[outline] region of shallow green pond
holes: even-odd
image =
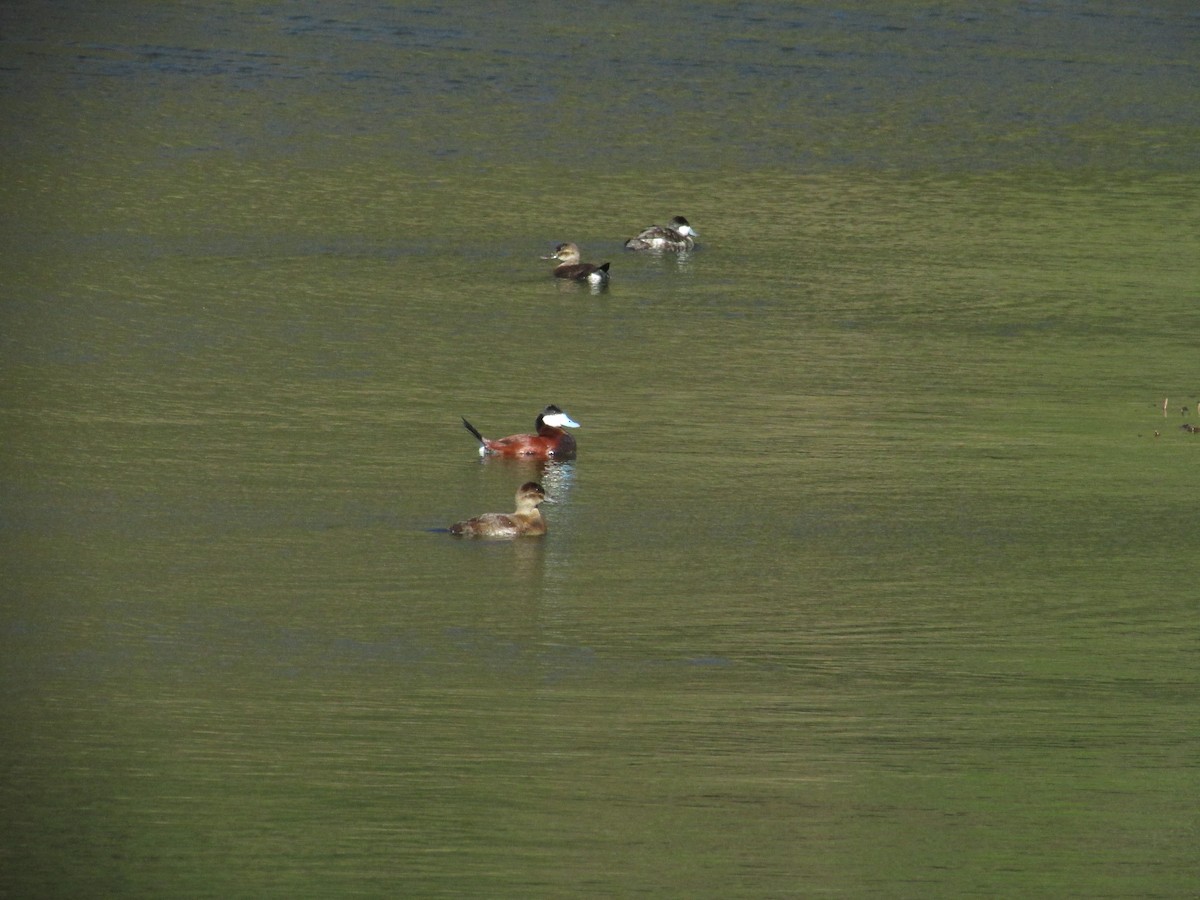
[[[0,371],[3,716],[0,894],[16,896],[1023,896],[1188,896],[1196,886],[1195,466],[1200,446],[1196,350],[1200,217],[1195,86],[1200,18],[1177,7],[1055,6],[969,13],[882,3],[822,11],[781,4],[582,7],[565,23],[540,3],[481,20],[465,10],[343,3],[270,8],[15,3],[0,13],[0,86],[6,111]],[[550,465],[479,460],[460,415],[493,437],[527,429],[548,402],[580,421],[578,460]],[[469,514],[509,509],[516,485],[535,477],[554,495],[546,538],[512,543],[460,542],[437,530]],[[682,212],[702,234],[698,250],[675,258],[626,253],[623,238]],[[613,267],[607,291],[556,283],[540,257],[566,239]]]

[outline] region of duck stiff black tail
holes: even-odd
[[[485,445],[485,440],[481,433],[464,417],[462,417],[462,421],[466,429],[479,441],[481,445]]]

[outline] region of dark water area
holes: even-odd
[[[1200,447],[1196,346],[1200,245],[1200,15],[1187,4],[853,5],[850,9],[771,3],[661,5],[105,4],[11,2],[0,8],[0,584],[0,763],[0,896],[1023,896],[1193,897],[1197,871],[1195,460]],[[492,437],[526,430],[548,402],[580,422],[578,459],[546,464],[480,459],[461,415]],[[536,478],[554,498],[544,539],[462,542],[441,530],[468,515],[510,509],[515,486]],[[690,254],[630,254],[622,240],[680,213],[701,233]],[[556,282],[542,256],[567,239],[613,272],[606,289]]]

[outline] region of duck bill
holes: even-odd
[[[543,416],[541,420],[544,424],[552,427],[561,428],[565,427],[570,428],[576,428],[580,427],[578,423],[574,421],[564,413],[558,413],[547,416]]]

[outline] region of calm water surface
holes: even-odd
[[[3,719],[0,896],[883,896],[1194,897],[1198,871],[1196,487],[1198,372],[1200,16],[1184,3],[799,8],[781,3],[660,5],[522,6],[481,20],[474,6],[150,4],[10,3],[0,10],[0,95],[4,102],[0,362]],[[545,466],[478,459],[459,415],[493,436],[526,429],[549,402],[581,421],[578,461]],[[503,544],[459,542],[436,530],[469,514],[509,508],[516,485],[536,476],[556,495],[546,539]],[[564,239],[613,264],[608,291],[554,283],[539,256]],[[703,235],[695,253],[665,258],[624,253],[623,238],[681,212]]]

